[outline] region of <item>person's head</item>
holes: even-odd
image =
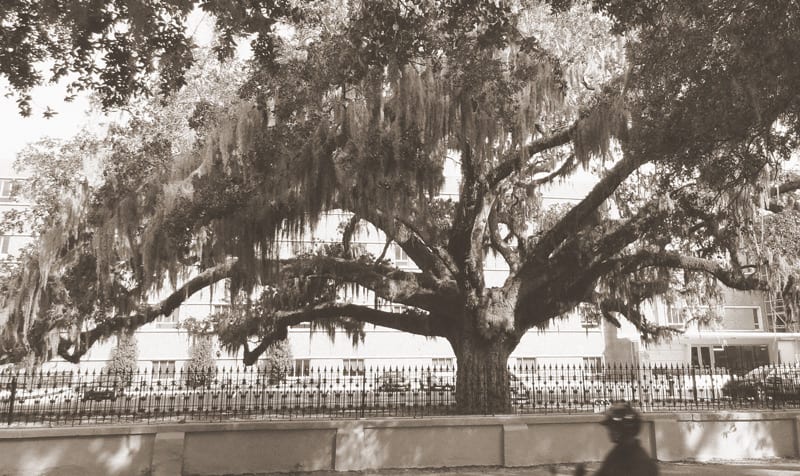
[[[602,423],[608,430],[610,439],[615,443],[635,438],[639,433],[641,426],[641,419],[638,412],[627,402],[616,402],[605,412],[605,417]]]

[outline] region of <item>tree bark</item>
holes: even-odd
[[[474,330],[467,330],[452,341],[457,360],[456,400],[458,412],[462,414],[498,414],[511,412],[511,405],[509,381],[508,358],[516,344],[511,342],[505,334],[498,334],[487,337]]]

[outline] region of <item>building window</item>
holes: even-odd
[[[454,358],[432,358],[431,364],[433,368],[440,369],[452,369],[454,366]]]
[[[682,306],[678,307],[679,306],[668,305],[667,312],[667,325],[675,327],[683,327],[685,324],[687,319],[688,309]]]
[[[310,359],[293,359],[293,376],[310,376]]]
[[[759,317],[758,308],[754,308],[752,309],[753,317],[754,329],[760,329],[760,321]]]
[[[602,366],[602,357],[583,357],[583,363],[584,369],[592,373],[600,373]]]
[[[578,306],[577,311],[581,321],[581,326],[584,328],[597,328],[600,326],[601,318],[601,312],[593,305],[585,303],[582,303]]]
[[[179,320],[180,312],[180,306],[172,311],[169,315],[161,315],[156,318],[155,323],[157,328],[177,328]]]
[[[396,243],[394,246],[394,261],[396,266],[401,268],[406,267],[410,267],[414,265],[404,250]]]
[[[732,372],[743,374],[757,367],[770,364],[768,347],[765,345],[732,345],[730,346],[713,346],[713,360],[702,365],[712,365],[719,368],[725,368]],[[694,366],[696,359],[696,351],[697,347],[692,347],[692,361]],[[699,356],[702,360],[703,355]]]
[[[760,308],[757,306],[725,306],[722,318],[722,327],[727,330],[741,330],[745,331],[754,330],[759,330],[763,329],[761,321]]]
[[[0,182],[0,202],[14,201],[14,196],[16,189],[16,181],[12,179],[2,179]]]
[[[164,375],[174,375],[176,369],[174,360],[157,360],[152,362],[153,373],[155,376]]]
[[[290,242],[291,254],[294,256],[300,255],[305,253],[307,249],[306,243],[302,240],[294,240]]]
[[[520,357],[516,359],[516,366],[518,371],[520,370],[524,371],[525,370],[531,370],[536,369],[536,357]]]
[[[9,247],[11,239],[11,237],[7,235],[0,235],[0,254],[8,254],[9,252]]]
[[[230,304],[213,304],[212,307],[212,314],[225,314],[229,312],[231,308]]]
[[[693,367],[706,367],[714,365],[711,360],[711,346],[692,346],[691,351],[691,361]]]
[[[363,376],[365,372],[364,359],[343,359],[343,375],[352,377],[355,376]]]

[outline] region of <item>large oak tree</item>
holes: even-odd
[[[6,311],[1,354],[9,362],[28,352],[77,362],[94,343],[117,332],[134,329],[174,309],[191,294],[220,280],[229,280],[237,310],[208,322],[226,346],[243,348],[247,365],[295,325],[340,326],[357,336],[366,322],[449,341],[458,360],[457,399],[461,411],[506,411],[510,406],[506,360],[527,330],[543,327],[584,302],[615,323],[623,315],[649,339],[664,332],[644,316],[641,305],[657,296],[701,299],[719,284],[742,290],[791,285],[791,248],[765,253],[765,208],[796,216],[784,199],[799,187],[796,180],[779,181],[782,166],[796,148],[800,81],[798,15],[790,1],[776,1],[767,12],[746,1],[596,1],[592,8],[571,2],[363,1],[336,5],[318,1],[300,10],[287,3],[264,2],[276,10],[207,1],[222,21],[223,39],[237,25],[243,33],[256,33],[254,61],[235,102],[198,101],[188,115],[196,141],[180,148],[140,130],[129,132],[142,140],[110,144],[104,180],[73,194],[42,222],[40,244],[5,283]],[[346,212],[340,243],[289,256],[279,255],[278,240],[302,236],[330,211]],[[582,168],[593,171],[598,181],[579,203],[566,207],[544,208],[541,190]],[[419,272],[405,272],[353,245],[353,236],[366,227],[379,230],[417,265]],[[501,256],[510,270],[502,286],[487,286],[484,270],[489,255]],[[458,163],[458,199],[440,198],[445,160]],[[375,300],[403,305],[401,313],[341,297],[361,291]],[[146,304],[153,289],[161,289],[163,300]],[[153,5],[180,4],[184,16],[191,2],[161,2]],[[275,22],[292,23],[277,35]]]

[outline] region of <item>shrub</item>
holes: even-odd
[[[117,344],[111,353],[110,358],[105,367],[105,370],[109,377],[114,379],[114,384],[120,386],[129,386],[138,367],[138,347],[136,338],[134,334],[123,333],[118,336]]]
[[[210,337],[206,336],[196,337],[189,349],[189,359],[185,368],[186,384],[191,387],[195,387],[204,386],[209,380],[213,379],[216,365],[213,355],[213,343]]]
[[[293,364],[293,361],[288,340],[283,340],[271,345],[265,352],[264,357],[261,361],[260,370],[267,376],[269,384],[277,384],[285,378]]]

